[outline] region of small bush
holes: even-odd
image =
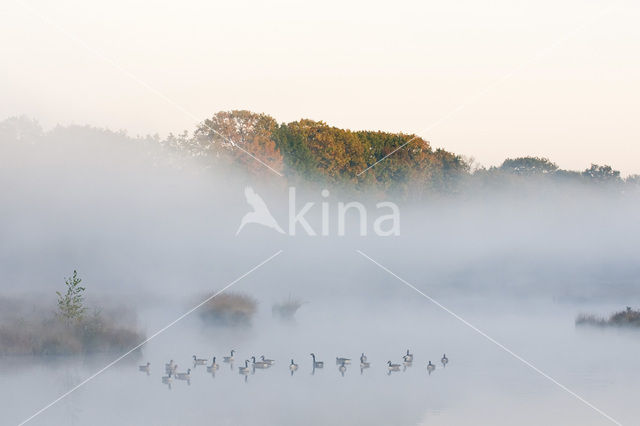
[[[220,294],[213,298],[200,308],[200,315],[205,321],[225,326],[249,326],[253,317],[257,310],[257,301],[252,297],[245,294],[228,292]]]
[[[67,289],[63,295],[61,292],[56,291],[58,298],[58,317],[68,324],[82,320],[87,309],[84,304],[84,292],[86,289],[79,284],[83,281],[77,275],[77,271],[73,270],[73,276],[65,280],[65,284]]]

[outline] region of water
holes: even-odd
[[[606,418],[434,305],[419,296],[410,302],[369,303],[365,309],[361,301],[321,299],[302,307],[294,324],[274,320],[264,305],[251,329],[230,330],[204,326],[196,315],[185,319],[146,345],[139,359],[125,359],[32,420],[29,424],[158,425],[193,424],[243,425],[333,425],[374,424],[386,425],[461,424],[572,424],[589,425],[612,424]],[[538,301],[517,308],[507,299],[499,302],[480,299],[447,297],[442,303],[623,424],[634,424],[640,414],[635,398],[640,392],[640,371],[636,366],[640,345],[637,333],[621,330],[576,329],[573,322],[577,306]],[[49,361],[38,359],[9,360],[10,368],[0,371],[4,424],[16,424],[106,364],[111,358],[102,356]],[[220,360],[231,349],[238,349],[237,360],[263,355],[278,362],[268,370],[259,370],[245,378],[238,374],[239,361],[231,367]],[[170,302],[140,312],[142,320],[150,330],[159,328],[180,312],[182,307]],[[191,383],[175,381],[170,388],[160,382],[169,358],[178,362],[180,371],[193,368]],[[386,361],[401,362],[401,356],[408,347],[416,355],[412,368],[387,375]],[[222,366],[215,376],[206,372],[206,366],[192,367],[191,356],[210,358],[215,354]],[[342,378],[335,363],[335,356],[351,357],[354,361]],[[310,351],[325,362],[325,368],[312,374]],[[365,351],[372,367],[360,373],[358,358]],[[137,371],[137,365],[151,361],[151,375]],[[301,366],[291,377],[288,366],[291,357]],[[445,351],[451,362],[444,369],[438,360]],[[429,359],[438,366],[430,376],[425,367]],[[612,306],[600,306],[606,312]]]
[[[288,208],[288,180],[275,182],[185,163],[183,168],[169,167],[174,162],[152,161],[119,135],[90,130],[56,131],[39,144],[0,144],[0,192],[4,195],[0,218],[0,296],[26,299],[26,310],[48,319],[66,277],[76,268],[87,288],[88,306],[133,305],[141,326],[149,336],[188,310],[202,295],[220,289],[281,249],[284,253],[234,285],[231,290],[252,294],[260,303],[252,328],[231,330],[204,326],[195,312],[148,343],[137,356],[129,356],[31,420],[32,425],[174,425],[178,424],[255,425],[528,425],[550,424],[607,425],[610,421],[356,252],[364,252],[623,424],[638,423],[640,333],[629,330],[575,329],[574,319],[581,312],[605,315],[638,302],[637,279],[640,273],[638,199],[632,195],[573,188],[483,192],[400,203],[401,236],[359,238],[357,217],[349,218],[347,237],[336,237],[336,204],[358,200],[370,205],[380,200],[377,196],[331,190],[330,198],[322,198],[319,187],[297,188],[298,210],[307,199],[316,205],[307,217],[317,231],[320,227],[321,202],[331,205],[331,234],[327,237],[288,236],[254,225],[235,235],[242,217],[250,210],[243,192],[249,184],[264,198],[274,216],[286,229]],[[2,425],[20,423],[116,358],[119,354],[57,358],[1,357],[0,393]],[[170,389],[161,383],[165,363],[174,358],[184,372],[194,356],[220,358],[236,348],[239,360],[264,354],[278,363],[245,379],[225,364],[213,378],[202,365],[195,369],[190,385],[178,381]],[[293,324],[272,319],[271,305],[292,295],[306,301]],[[357,359],[365,351],[372,367],[363,373],[353,364],[342,378],[334,362],[336,355]],[[413,367],[387,376],[386,361],[399,362],[408,348],[416,355]],[[327,364],[324,369],[311,375],[311,351]],[[288,366],[292,357],[301,369],[291,377]],[[152,362],[149,377],[137,369],[146,361]],[[451,360],[445,370],[437,362],[444,352]],[[430,359],[439,367],[429,376],[425,367]],[[45,308],[29,310],[36,300]]]

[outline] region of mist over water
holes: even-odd
[[[258,300],[258,311],[248,329],[206,325],[195,312],[31,421],[30,424],[263,424],[267,425],[376,424],[420,425],[425,424],[611,424],[608,420],[358,253],[358,249],[501,343],[623,424],[633,424],[640,414],[634,397],[640,392],[639,335],[632,330],[575,329],[574,320],[581,311],[605,315],[628,305],[638,307],[639,229],[637,196],[576,188],[559,191],[487,192],[411,203],[390,197],[401,209],[399,237],[359,236],[357,216],[349,216],[346,237],[335,235],[337,202],[359,201],[367,206],[369,230],[377,214],[374,205],[381,197],[345,193],[331,187],[331,196],[322,199],[319,187],[296,186],[299,203],[316,202],[306,219],[319,232],[322,201],[329,202],[331,236],[308,237],[299,227],[295,237],[250,224],[236,237],[241,217],[249,210],[243,191],[249,184],[260,194],[283,229],[288,227],[288,182],[196,167],[169,157],[152,143],[135,142],[121,134],[74,127],[57,129],[46,135],[3,134],[0,146],[0,289],[3,298],[31,308],[34,316],[55,308],[55,293],[75,268],[83,278],[89,304],[132,307],[148,336],[183,314],[205,294],[221,289],[279,250],[284,252],[234,285],[229,291],[248,293]],[[3,424],[17,424],[113,360],[118,354],[63,357],[5,357],[2,377]],[[166,361],[176,360],[180,372],[192,367],[191,356],[220,359],[232,349],[239,351],[233,369],[224,363],[214,377],[202,365],[194,369],[190,385],[176,381],[170,389],[161,382]],[[291,323],[273,318],[270,307],[291,295],[305,302]],[[277,360],[272,368],[248,376],[246,382],[237,369],[243,359],[263,355]],[[416,355],[412,368],[387,375],[386,362],[400,363],[407,348]],[[338,355],[354,359],[342,378],[334,360]],[[361,374],[357,361],[362,351],[368,355],[372,367]],[[326,363],[312,375],[311,351]],[[287,366],[291,358],[301,366],[292,377]],[[151,375],[137,371],[137,365],[151,362]],[[438,366],[430,376],[425,368],[429,359]],[[445,369],[438,361],[445,352],[451,361]]]

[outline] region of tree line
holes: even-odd
[[[476,165],[472,160],[442,149],[434,149],[427,140],[412,134],[377,131],[354,131],[331,126],[324,122],[304,119],[288,123],[279,123],[269,115],[242,110],[218,112],[198,125],[194,131],[168,135],[168,137],[150,136],[130,138],[123,133],[83,127],[57,127],[45,134],[36,122],[23,118],[13,118],[0,122],[0,142],[14,139],[28,145],[44,137],[84,134],[88,145],[95,140],[125,139],[144,152],[155,153],[160,149],[162,158],[155,156],[152,160],[154,164],[164,162],[164,158],[187,159],[191,165],[194,159],[205,168],[244,172],[264,180],[274,176],[273,171],[283,175],[288,184],[314,184],[353,191],[365,191],[369,193],[390,194],[413,199],[427,198],[436,195],[480,192],[486,189],[504,189],[521,191],[525,188],[565,188],[569,185],[611,190],[615,192],[640,192],[640,175],[634,175],[622,178],[619,172],[609,165],[593,164],[581,171],[561,169],[549,159],[530,156],[506,159],[499,167],[485,167]]]
[[[424,196],[436,193],[454,193],[470,189],[516,186],[520,184],[541,183],[556,185],[575,183],[588,185],[613,186],[620,189],[638,189],[640,178],[637,174],[623,179],[618,171],[607,165],[594,164],[582,171],[563,170],[547,158],[529,157],[507,159],[498,167],[474,167],[473,161],[442,149],[433,149],[429,142],[416,135],[378,131],[352,131],[331,126],[324,122],[305,119],[288,123],[279,123],[269,115],[237,110],[219,112],[202,122],[192,134],[172,135],[162,142],[167,147],[201,159],[207,164],[224,163],[238,166],[256,176],[269,175],[272,171],[250,156],[255,157],[291,180],[299,180],[368,191],[393,192],[401,195]],[[382,159],[375,166],[362,173],[365,169]]]

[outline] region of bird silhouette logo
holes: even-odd
[[[272,215],[263,199],[254,191],[252,187],[246,186],[244,192],[247,203],[253,208],[253,211],[249,212],[243,216],[239,227],[236,233],[236,237],[241,231],[245,225],[253,223],[262,225],[275,230],[281,234],[285,233]]]

